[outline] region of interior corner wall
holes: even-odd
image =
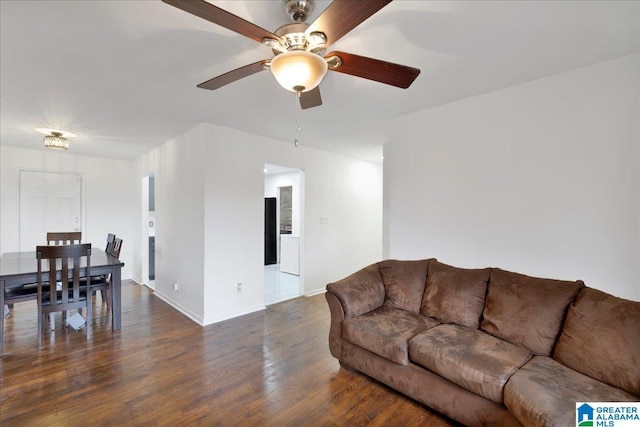
[[[303,146],[295,147],[289,143],[214,125],[203,125],[206,163],[204,200],[205,208],[205,242],[204,277],[205,325],[264,308],[264,163],[275,164],[304,171],[304,198],[301,202],[301,260],[301,276],[306,295],[322,292],[327,283],[337,280],[364,266],[379,260],[382,252],[382,166]],[[326,224],[320,223],[323,216],[329,218]],[[237,291],[237,283],[243,283],[241,292]]]
[[[154,172],[156,183],[156,269],[155,290],[156,294],[200,324],[206,325],[264,308],[264,164],[269,163],[302,170],[305,190],[301,206],[301,260],[301,273],[305,295],[322,292],[326,285],[380,259],[382,252],[382,169],[380,165],[302,146],[295,148],[293,144],[210,124],[202,124],[137,160],[137,188],[142,177]],[[178,292],[172,289],[176,279],[179,283]],[[141,269],[139,256],[135,263],[137,270]],[[237,291],[237,283],[243,283],[241,292]],[[327,217],[327,223],[321,223],[321,217]]]
[[[392,258],[437,257],[440,261],[462,267],[498,267],[535,276],[574,280],[583,279],[587,285],[624,298],[640,301],[639,116],[639,55],[634,54],[413,114],[391,121],[393,139],[385,146],[385,251]]]
[[[107,234],[114,233],[124,240],[121,252],[121,258],[125,265],[122,272],[122,279],[128,279],[132,277],[131,263],[134,258],[133,242],[134,226],[131,220],[136,211],[135,207],[136,193],[131,183],[135,175],[134,162],[74,155],[71,149],[68,153],[0,146],[0,253],[19,251],[19,170],[40,171],[44,172],[77,174],[83,176],[82,191],[83,240],[103,249],[106,245]]]
[[[153,173],[155,177],[155,294],[198,323],[204,323],[203,283],[204,279],[204,203],[203,199],[205,167],[202,127],[195,127],[179,137],[164,144],[137,160],[137,188],[141,188],[141,181],[143,177]],[[141,251],[138,251],[137,267],[141,274],[140,255]],[[138,228],[138,242],[142,242],[141,224]],[[137,211],[140,218],[141,203],[137,203]],[[141,201],[141,190],[137,191]],[[178,290],[174,289],[177,282]]]

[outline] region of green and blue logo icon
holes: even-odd
[[[594,421],[594,408],[587,403],[584,403],[578,407],[577,410],[576,422],[578,427],[594,427],[593,419]]]
[[[636,427],[640,426],[640,402],[576,402],[576,427]]]

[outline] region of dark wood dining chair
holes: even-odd
[[[74,232],[47,232],[46,238],[47,242],[47,245],[53,245],[58,246],[60,245],[81,244],[82,232],[72,231]],[[49,317],[50,327],[51,331],[55,329],[55,319],[53,311]],[[66,316],[66,312],[63,316],[63,320]]]
[[[83,287],[80,278],[80,266],[81,258],[86,257],[86,276],[90,277],[91,244],[75,244],[77,245],[36,246],[37,272],[38,338],[38,349],[42,349],[42,338],[44,331],[44,318],[46,314],[60,311],[64,312],[74,309],[87,309],[86,326],[86,335],[89,340],[92,335],[92,307],[90,295],[86,286]],[[61,269],[60,281],[56,276],[58,264]]]
[[[8,317],[9,311],[8,309],[16,303],[32,300],[36,300],[37,296],[37,287],[35,283],[17,287],[5,289],[5,302],[6,308],[3,313],[4,317]],[[77,244],[81,243],[82,232],[47,232],[46,239],[48,245],[60,245]],[[54,320],[53,315],[50,317],[51,329],[53,329]]]
[[[114,243],[115,238],[116,238],[115,234],[109,233],[107,236],[107,241],[106,245],[105,252],[108,253],[110,252],[112,247]]]
[[[5,288],[4,293],[4,297],[5,307],[3,315],[7,318],[9,315],[9,308],[13,306],[16,303],[27,301],[36,300],[37,298],[37,285],[35,283],[14,287],[9,287]]]
[[[114,238],[113,244],[110,250],[106,251],[111,255],[119,259],[121,248],[123,241],[122,239],[115,237],[117,238]]]
[[[110,275],[102,275],[91,278],[91,284],[92,294],[100,289],[101,293],[102,301],[107,304],[107,309],[110,309],[110,296],[109,292],[110,280],[111,279]],[[122,243],[122,239],[117,238],[114,234],[109,233],[107,237],[107,242],[105,252],[108,254],[119,258],[120,250]]]
[[[80,244],[82,237],[82,232],[48,232],[46,237],[48,245],[59,245]]]

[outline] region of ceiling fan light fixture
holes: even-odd
[[[282,53],[277,55],[271,60],[270,69],[276,79],[281,86],[287,90],[294,92],[306,92],[312,90],[318,86],[326,74],[328,69],[326,61],[319,55],[309,52],[301,50],[295,50]]]

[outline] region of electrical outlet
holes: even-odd
[[[175,281],[174,286],[174,290],[177,291],[178,291],[179,285],[178,286],[178,281]]]
[[[242,290],[242,284],[243,283],[239,282],[237,284],[237,291],[239,294]]]

